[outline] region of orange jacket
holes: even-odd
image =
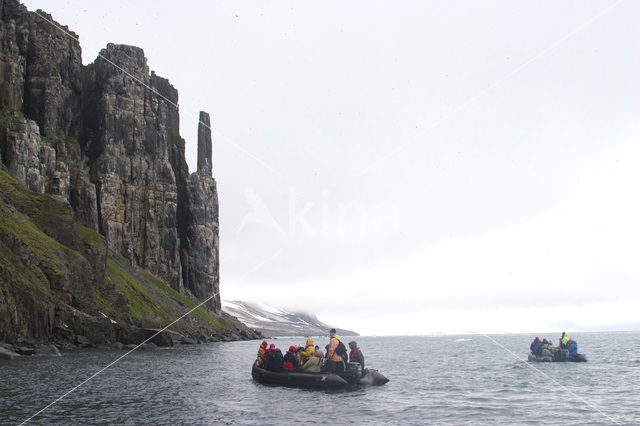
[[[265,354],[267,350],[267,349],[266,345],[262,344],[261,344],[258,351],[258,358],[265,359]]]
[[[343,361],[343,358],[336,353],[335,352],[339,344],[339,336],[335,334],[331,337],[331,339],[329,344],[329,348],[327,352],[327,360],[335,362],[339,362]]]

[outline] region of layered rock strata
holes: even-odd
[[[0,162],[3,168],[31,191],[55,196],[69,206],[74,223],[100,234],[104,244],[104,253],[89,262],[83,282],[73,283],[73,291],[86,292],[104,285],[106,259],[110,257],[126,260],[131,267],[139,267],[159,278],[179,294],[192,295],[201,300],[210,299],[206,306],[214,313],[220,313],[219,278],[218,211],[216,182],[212,176],[212,145],[209,115],[201,111],[198,132],[198,169],[190,176],[184,155],[185,142],[179,133],[178,92],[167,80],[149,71],[143,50],[133,46],[109,44],[91,65],[82,66],[81,51],[76,35],[53,21],[51,16],[42,11],[30,12],[15,0],[0,0]],[[66,246],[73,251],[79,248],[78,241]],[[84,309],[88,307],[70,304],[73,308]]]

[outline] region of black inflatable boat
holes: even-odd
[[[529,352],[528,360],[534,362],[586,362],[587,360],[586,356],[583,354],[570,355],[568,350],[564,349],[560,349],[556,348],[554,351],[553,356],[539,356]]]
[[[335,388],[343,388],[352,385],[381,385],[390,381],[376,370],[365,369],[363,373],[360,372],[360,365],[356,363],[348,363],[346,371],[342,375],[323,373],[311,373],[299,371],[272,371],[266,370],[258,366],[256,361],[252,368],[252,378],[258,382],[297,387],[309,387],[330,389]]]

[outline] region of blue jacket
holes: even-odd
[[[541,341],[536,342],[534,341],[530,346],[531,352],[536,355],[540,355],[541,350],[543,345]]]
[[[283,358],[282,354],[280,350],[276,348],[269,353],[266,358],[265,367],[268,370],[274,371],[278,371],[282,370],[283,366]]]
[[[577,344],[575,341],[570,345],[569,350],[569,354],[572,355],[577,355],[578,353],[578,349]]]

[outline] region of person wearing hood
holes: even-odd
[[[569,355],[573,356],[577,356],[578,354],[578,347],[577,342],[571,339],[570,338],[567,344],[567,345],[569,349]]]
[[[277,371],[282,370],[283,358],[280,349],[276,348],[275,344],[271,344],[266,354],[265,365],[265,369],[273,371]]]
[[[364,356],[359,347],[357,347],[357,343],[356,341],[352,341],[348,343],[351,350],[349,354],[349,362],[356,362],[360,364],[362,369],[362,371],[364,371],[365,365],[365,361]]]
[[[271,359],[270,357],[271,353],[275,348],[275,344],[271,343],[269,346],[265,351],[264,356],[263,366],[261,366],[265,369],[270,370],[270,365]]]
[[[312,372],[319,373],[321,369],[323,354],[322,350],[316,348],[313,353],[312,357],[304,363],[303,368],[304,372]]]
[[[315,350],[314,349],[314,343],[313,339],[309,338],[308,338],[306,342],[306,344],[304,350],[300,351],[299,352],[301,359],[301,364],[303,364],[310,359],[313,355]]]
[[[530,348],[531,352],[535,355],[539,357],[542,346],[542,343],[539,337],[535,337],[534,341],[531,343]]]
[[[267,345],[268,345],[267,341],[263,341],[260,346],[257,355],[258,365],[260,366],[264,365],[264,363],[266,359],[267,349]]]
[[[284,356],[283,361],[283,367],[282,365],[283,370],[288,371],[292,371],[299,366],[298,360],[296,358],[295,354],[297,350],[295,346],[290,346],[289,350],[288,350]]]
[[[567,333],[563,331],[560,340],[560,348],[563,349],[568,349],[568,345],[569,337]]]

